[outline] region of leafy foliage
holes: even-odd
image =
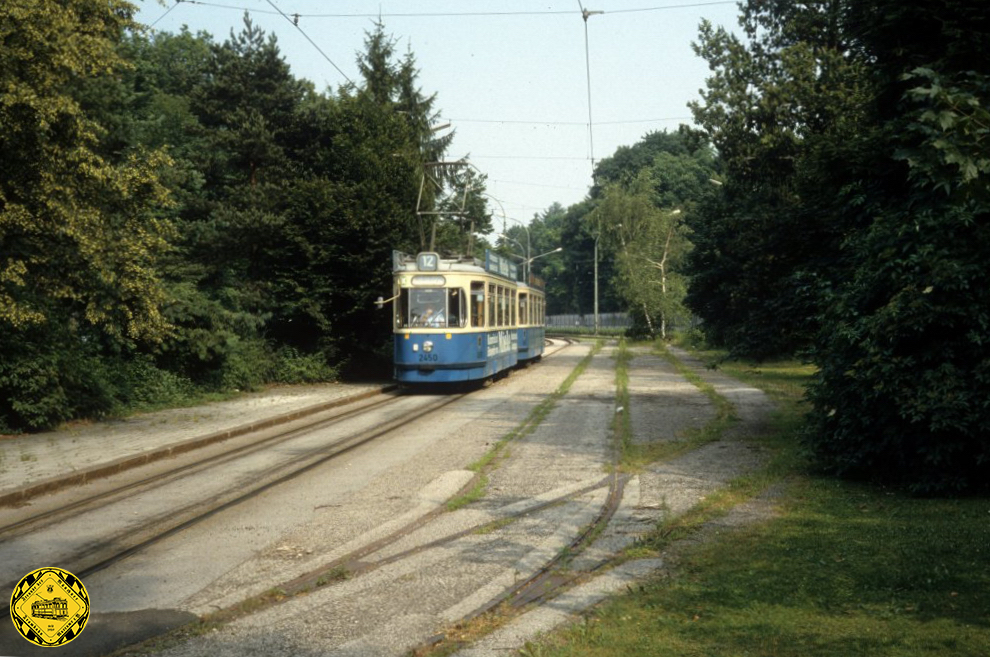
[[[881,3],[885,19],[868,27],[852,22],[860,48],[874,55],[879,121],[862,129],[880,149],[860,156],[861,161],[892,170],[863,202],[873,220],[845,242],[854,268],[850,282],[834,291],[822,317],[821,347],[815,351],[821,369],[810,396],[814,405],[810,443],[826,467],[842,474],[883,479],[907,485],[918,493],[943,493],[986,488],[990,477],[990,295],[983,280],[990,244],[990,171],[985,155],[985,140],[990,128],[986,106],[990,93],[990,68],[975,55],[987,45],[987,33],[967,2],[950,2],[938,10]],[[943,20],[947,31],[895,50],[919,19]],[[851,20],[868,8],[851,2]]]
[[[820,367],[808,396],[813,403],[807,442],[823,467],[832,472],[902,484],[923,493],[974,490],[990,482],[990,417],[988,296],[980,280],[988,252],[988,164],[985,140],[989,130],[990,71],[979,54],[988,46],[987,14],[965,0],[937,4],[827,0],[796,5],[755,0],[745,3],[741,21],[749,44],[704,24],[697,49],[715,71],[694,114],[712,136],[724,168],[719,197],[704,204],[695,218],[694,277],[688,303],[705,321],[706,333],[740,353],[759,357],[801,349]]]
[[[0,427],[43,427],[80,411],[102,411],[108,406],[100,389],[98,351],[118,352],[165,339],[171,330],[161,310],[167,296],[156,266],[168,248],[173,229],[165,210],[170,203],[160,175],[171,162],[160,149],[136,147],[109,158],[100,146],[108,131],[88,115],[81,104],[81,80],[109,83],[129,67],[115,50],[122,33],[131,26],[131,6],[123,2],[6,2],[0,10],[0,85],[4,90],[0,108],[0,244],[0,392]]]
[[[812,195],[826,204],[843,193],[842,183],[830,184],[830,177],[844,166],[843,141],[867,113],[862,64],[847,58],[848,46],[836,24],[840,2],[822,1],[801,5],[756,1],[743,5],[740,23],[750,40],[749,45],[725,30],[703,23],[695,49],[713,71],[701,101],[691,104],[696,119],[711,136],[723,169],[719,192],[692,221],[697,248],[692,255],[693,284],[687,302],[703,321],[709,336],[739,355],[763,358],[809,346],[813,340],[819,290],[842,278],[839,245],[844,234],[829,214],[805,202]]]
[[[5,333],[69,316],[121,339],[161,339],[168,331],[159,309],[164,297],[154,269],[155,258],[165,250],[171,226],[154,208],[167,203],[157,172],[169,162],[161,152],[137,152],[117,164],[107,162],[96,150],[103,130],[83,113],[70,88],[76,77],[106,75],[126,67],[114,50],[115,41],[130,24],[130,6],[123,2],[85,1],[68,5],[54,1],[6,3],[0,13],[0,58],[5,64],[0,74],[4,94],[0,106],[0,148],[5,153],[0,168],[0,317]]]
[[[716,173],[713,155],[703,137],[682,127],[677,133],[653,133],[631,148],[619,150],[613,158],[602,160],[599,175],[611,180],[598,190],[599,202],[586,219],[607,251],[614,254],[616,269],[612,279],[612,285],[636,320],[634,333],[668,338],[668,329],[677,320],[684,325],[689,314],[683,304],[688,283],[685,273],[687,256],[691,249],[691,230],[685,220],[692,212],[696,204],[712,194],[709,179]]]
[[[6,92],[0,105],[4,159],[0,164],[0,324],[0,430],[39,429],[81,415],[98,416],[181,397],[195,390],[249,389],[270,382],[305,382],[334,378],[346,370],[368,372],[390,337],[372,301],[389,285],[390,251],[415,244],[415,209],[422,162],[440,158],[452,136],[436,137],[430,129],[434,98],[420,92],[413,54],[396,63],[381,27],[369,43],[367,85],[321,95],[293,76],[276,43],[245,16],[244,29],[218,44],[207,33],[139,34],[126,2],[43,2],[5,4],[0,12],[1,54],[7,65],[0,74]]]

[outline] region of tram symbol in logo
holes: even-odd
[[[19,633],[27,640],[39,646],[46,647],[60,646],[73,640],[82,632],[89,618],[90,604],[88,593],[80,580],[67,571],[52,566],[29,572],[14,588],[10,603],[11,618]],[[48,594],[42,596],[42,588]]]

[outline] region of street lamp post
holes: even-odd
[[[531,251],[531,236],[530,231],[527,225],[518,219],[507,217],[503,214],[503,219],[511,220],[517,223],[525,230],[527,238],[526,248],[525,246],[527,261],[530,257]],[[528,268],[524,272],[527,284],[528,282]],[[505,232],[503,232],[502,236],[508,239],[512,239],[507,236]],[[503,223],[503,231],[504,231],[508,230]],[[521,243],[519,247],[522,247]]]
[[[599,316],[599,292],[598,269],[598,246],[601,235],[600,228],[594,239],[594,320],[595,336],[599,334],[600,323]]]
[[[525,248],[519,241],[511,237],[504,233],[499,234],[499,236],[502,239],[506,241],[512,242],[517,245],[521,249]],[[525,264],[529,256],[529,252],[527,248],[525,256],[515,256],[513,253],[513,257],[518,257],[521,263],[524,267],[524,273],[525,271]],[[528,276],[527,281],[528,283]]]
[[[529,263],[539,258],[563,251],[563,247],[557,247],[557,248],[547,252],[532,257],[525,260],[524,263],[528,267]]]

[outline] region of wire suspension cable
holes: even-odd
[[[378,18],[439,18],[525,16],[547,16],[572,14],[571,10],[533,10],[529,11],[487,11],[465,12],[396,12],[384,14],[360,13],[330,13],[292,14],[305,18],[373,19]],[[625,9],[611,9],[608,13],[637,13],[737,4],[736,0],[713,0],[702,2],[692,2],[679,4]],[[203,0],[177,0],[186,4],[266,14],[276,13],[248,7]]]
[[[176,0],[174,4],[163,14],[157,19],[149,25],[149,28],[153,28],[173,10],[175,9],[182,0]]]
[[[272,0],[266,0],[270,6],[276,10],[281,16],[291,23],[330,64],[347,80],[347,82],[353,85],[354,83],[329,57],[306,33],[298,24],[299,14],[294,15],[295,19],[291,18],[275,5]]]
[[[501,124],[514,125],[571,126],[578,126],[583,127],[587,126],[587,122],[579,121],[520,120],[474,119],[455,118],[453,117],[449,120],[461,123]],[[689,120],[694,117],[689,116],[678,116],[674,117],[666,117],[646,119],[638,119],[594,122],[595,126],[617,125]]]

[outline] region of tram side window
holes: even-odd
[[[501,327],[503,322],[502,307],[503,298],[502,297],[502,290],[501,286],[496,286],[496,320],[495,324],[497,327]]]
[[[498,290],[499,294],[499,326],[503,327],[508,324],[507,301],[507,292],[506,288],[499,286]]]
[[[524,293],[519,293],[519,325],[531,324],[529,317],[528,310],[528,294]]]
[[[511,325],[516,326],[517,324],[517,293],[515,290],[511,290],[510,293]]]
[[[485,307],[484,298],[484,283],[480,282],[471,282],[471,325],[475,327],[480,327],[484,326],[484,311]]]
[[[403,328],[407,326],[407,320],[410,316],[409,311],[409,289],[401,289],[395,306],[394,315],[396,328]]]
[[[462,303],[464,296],[463,290],[456,288],[449,289],[447,326],[454,328],[465,326],[467,318],[467,309],[466,305]]]
[[[495,284],[489,284],[488,293],[488,326],[493,327],[497,326],[497,292]]]

